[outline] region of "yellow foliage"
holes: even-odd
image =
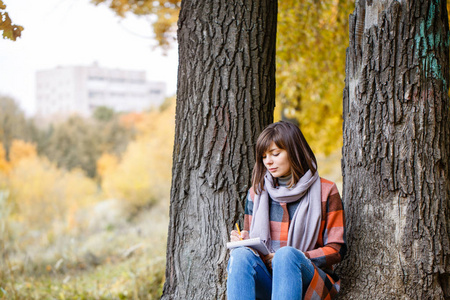
[[[141,122],[142,122],[145,117],[144,113],[134,112],[130,113],[129,113],[121,115],[119,119],[120,125],[125,127],[128,128],[132,128],[134,127]]]
[[[26,159],[32,159],[37,157],[37,153],[35,144],[30,143],[20,140],[13,140],[12,143],[9,156],[11,165],[14,166],[18,164],[21,160]]]
[[[160,127],[160,122],[155,120],[163,117],[160,115],[166,113],[164,118],[169,117],[170,119],[170,112],[167,114],[166,110],[171,108],[171,106],[174,111],[174,105],[176,100],[174,96],[170,98],[167,98],[165,102],[161,106],[159,110],[153,110],[146,113],[134,112],[121,115],[119,121],[121,125],[127,128],[135,128],[140,135],[151,136],[153,131],[157,130],[158,127]]]
[[[6,153],[2,144],[0,144],[0,173],[7,173],[10,171],[11,167],[10,163],[6,160]]]
[[[9,13],[5,11],[6,7],[2,0],[0,0],[0,29],[3,33],[2,35],[4,39],[9,39],[15,42],[18,37],[21,37],[21,33],[24,29],[23,27],[19,25],[13,24],[8,14]]]
[[[118,159],[115,155],[107,153],[105,153],[98,159],[97,164],[97,172],[100,177],[103,177],[106,173],[110,173],[111,172],[117,167],[118,163]]]
[[[107,5],[118,15],[124,18],[127,12],[131,12],[137,15],[152,15],[152,24],[158,46],[165,50],[169,49],[172,42],[176,39],[175,35],[176,31],[176,26],[181,4],[181,0],[142,0],[138,1],[132,0],[91,0],[96,5],[103,3]]]
[[[138,123],[140,133],[135,141],[130,143],[117,167],[103,174],[102,188],[107,195],[113,198],[124,199],[137,206],[145,205],[150,203],[154,203],[168,198],[170,193],[171,173],[172,157],[174,130],[175,105],[174,100],[170,107],[162,112],[154,111],[143,114],[141,119]]]
[[[36,156],[36,157],[20,160],[14,167],[9,176],[9,188],[11,193],[11,197],[16,207],[15,218],[20,221],[36,229],[43,228],[48,228],[56,223],[60,223],[65,224],[69,208],[80,207],[86,206],[92,199],[97,191],[96,183],[91,179],[85,176],[83,172],[79,170],[74,170],[67,172],[59,169],[47,160]]]
[[[315,152],[320,153],[329,153],[342,146],[342,95],[344,87],[345,71],[345,50],[348,44],[348,15],[354,7],[354,2],[343,0],[317,1],[294,0],[279,1],[279,9],[277,33],[277,107],[274,120],[279,120],[283,117],[297,120],[306,138]]]

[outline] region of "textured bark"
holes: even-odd
[[[253,1],[249,0],[236,1],[228,0],[183,0],[178,25],[179,61],[176,118],[176,132],[174,150],[170,216],[167,256],[166,279],[162,299],[225,299],[227,251],[225,245],[235,222],[243,217],[243,208],[254,162],[254,147],[258,135],[265,126],[272,122],[275,102],[275,50],[277,2],[272,0]]]
[[[450,150],[448,86],[449,78],[449,43],[446,1],[441,0],[367,1],[357,1],[354,14],[350,16],[350,43],[347,51],[346,80],[344,99],[343,195],[347,219],[349,255],[340,268],[343,283],[341,299],[443,299],[449,297],[450,252],[449,237],[450,229],[449,210],[450,206],[449,161]]]

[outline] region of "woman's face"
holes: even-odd
[[[267,151],[263,155],[263,163],[272,176],[276,178],[286,176],[291,173],[291,169],[288,157],[288,154],[286,150],[278,148],[274,142],[272,142]]]

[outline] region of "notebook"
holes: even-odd
[[[249,247],[258,251],[262,254],[265,255],[269,254],[270,252],[266,246],[261,240],[259,237],[255,238],[243,240],[232,242],[227,242],[227,248],[229,249],[233,249],[239,247]]]

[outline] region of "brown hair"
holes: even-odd
[[[270,145],[274,142],[278,148],[286,150],[290,164],[292,177],[288,185],[290,187],[294,186],[309,169],[314,174],[316,171],[317,162],[315,156],[299,128],[293,124],[285,121],[281,121],[269,125],[262,131],[257,140],[256,147],[255,158],[256,160],[252,176],[252,185],[256,194],[258,194],[264,190],[264,177],[267,171],[266,167],[264,165],[262,157],[269,149]]]

